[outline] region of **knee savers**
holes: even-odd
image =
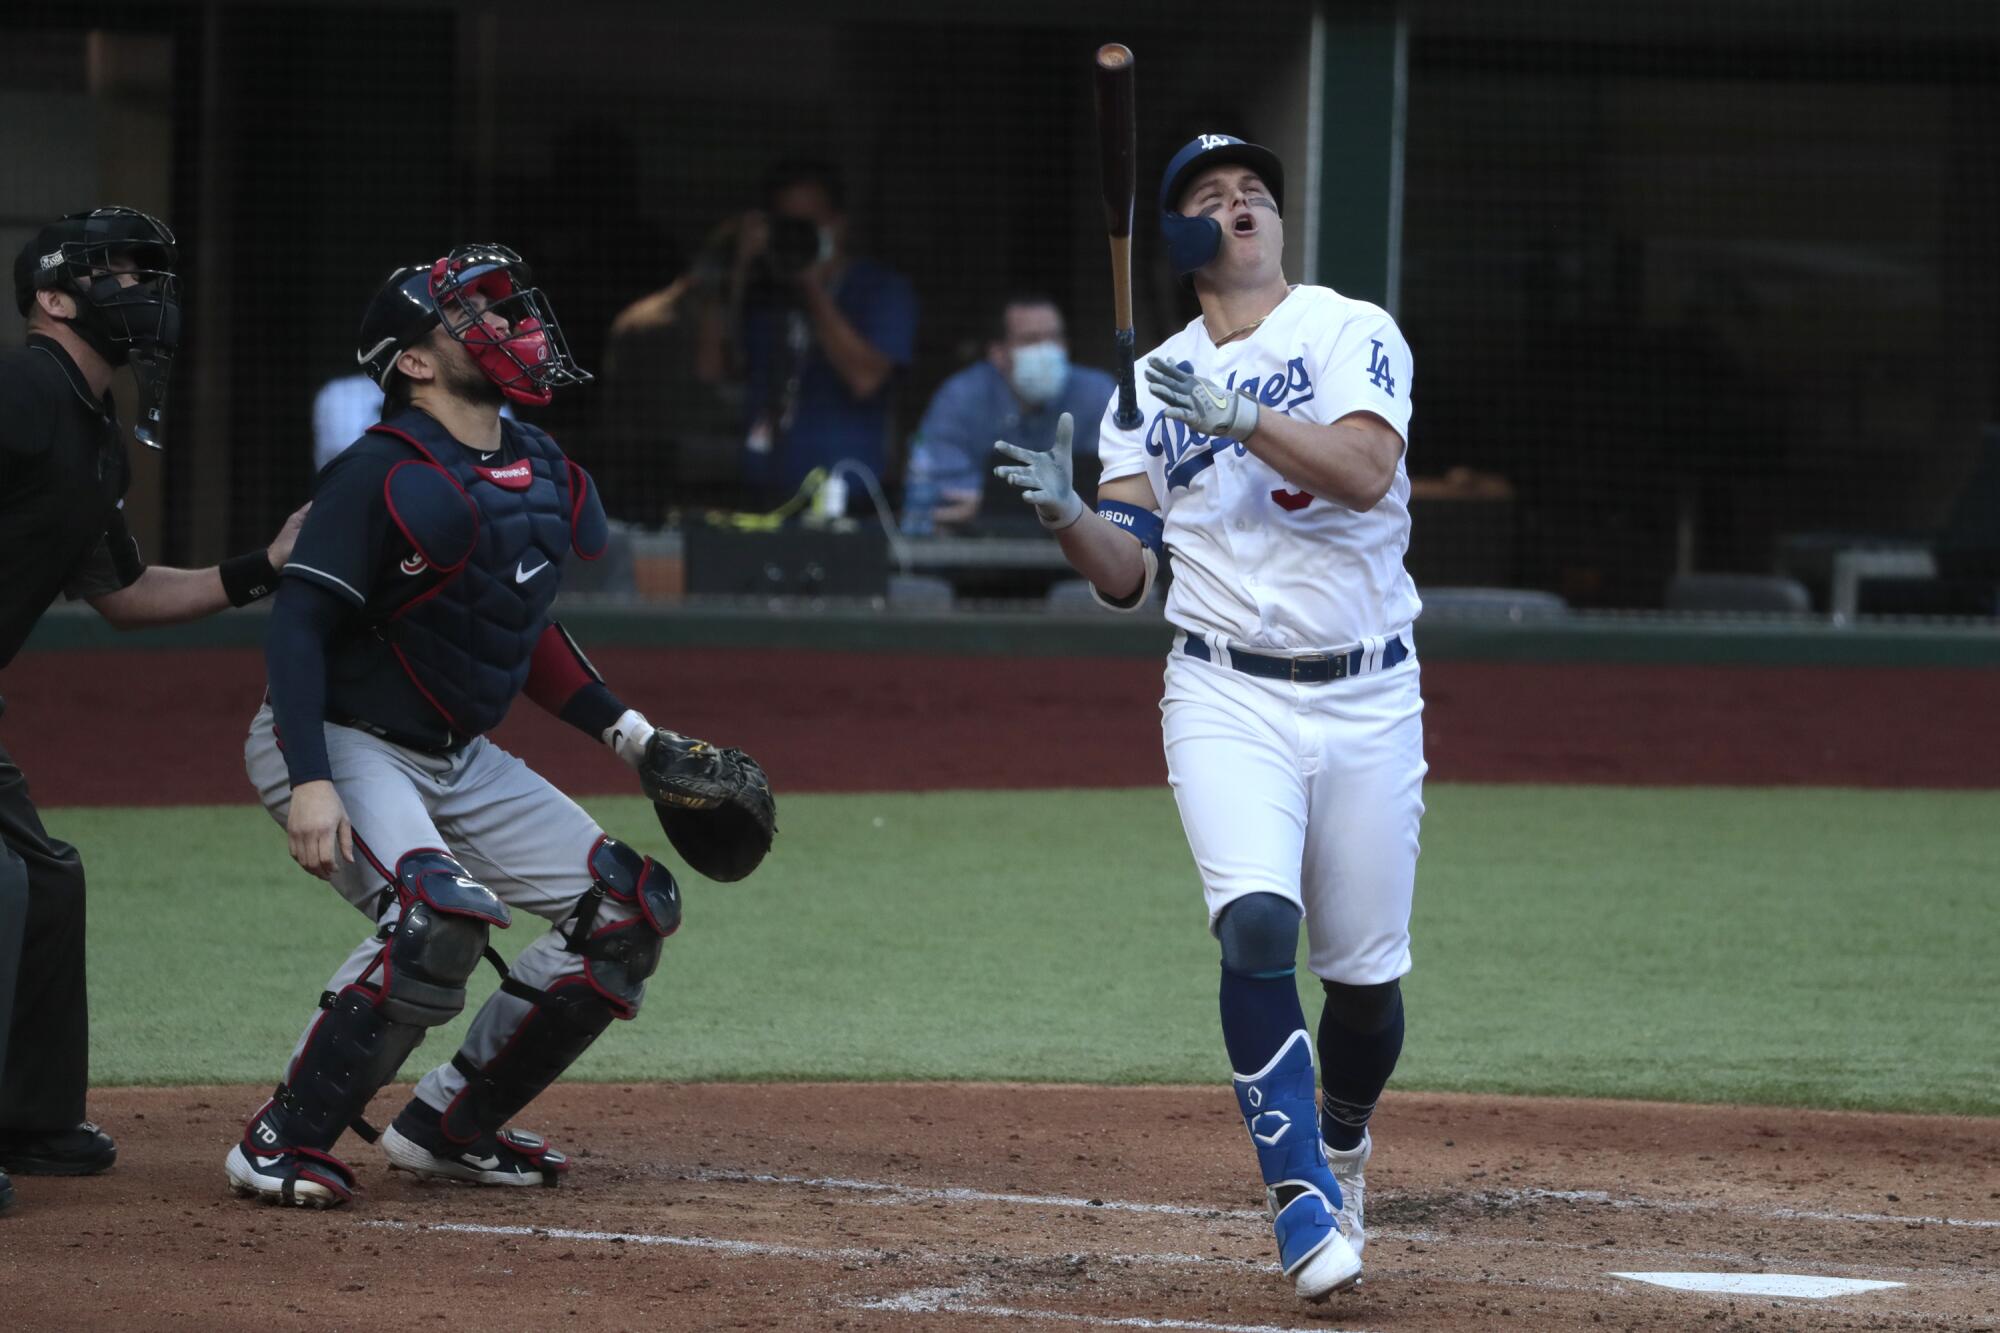
[[[1381,1033],[1395,1022],[1401,1010],[1400,979],[1369,985],[1352,985],[1322,980],[1322,986],[1326,996],[1324,1014],[1352,1032],[1364,1035]]]
[[[428,1028],[448,1022],[465,1007],[465,984],[482,957],[491,925],[508,926],[510,918],[506,907],[447,853],[432,850],[409,853],[397,865],[398,890],[403,904],[402,915],[387,940],[381,963],[381,1009],[385,1019]]]
[[[593,884],[568,938],[568,947],[585,960],[584,975],[592,989],[611,1007],[614,1018],[634,1018],[644,993],[644,983],[657,969],[664,939],[679,929],[681,904],[676,882],[664,866],[606,837],[595,846],[589,858]],[[638,909],[637,917],[596,927],[597,908],[605,897]]]
[[[1289,974],[1294,970],[1301,916],[1300,908],[1287,899],[1274,893],[1252,893],[1228,903],[1216,922],[1216,933],[1222,949],[1222,966],[1238,975],[1255,978]]]

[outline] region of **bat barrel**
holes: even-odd
[[[1135,134],[1134,56],[1126,46],[1112,43],[1098,49],[1095,67],[1096,104],[1100,141],[1103,199],[1108,234],[1117,238],[1131,235],[1135,180]]]

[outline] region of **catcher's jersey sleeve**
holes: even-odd
[[[357,607],[365,605],[389,545],[390,521],[383,487],[392,462],[358,444],[339,456],[322,472],[312,498],[312,505],[282,576],[312,581]]]

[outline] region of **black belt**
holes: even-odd
[[[442,743],[430,738],[415,738],[388,729],[365,719],[348,715],[328,716],[329,723],[359,730],[395,745],[434,757],[450,757],[460,752],[472,738],[457,739],[453,733],[447,733],[447,739]]]
[[[1244,674],[1302,684],[1313,684],[1348,678],[1362,674],[1369,654],[1363,646],[1335,653],[1313,653],[1294,656],[1275,656],[1234,648],[1228,652],[1228,667]],[[1377,669],[1388,669],[1406,660],[1410,652],[1399,635],[1386,640]],[[1192,633],[1185,635],[1182,651],[1186,655],[1205,662],[1216,658],[1207,642]]]

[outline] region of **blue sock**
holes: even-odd
[[[1323,1094],[1320,1121],[1322,1135],[1329,1149],[1348,1150],[1359,1145],[1381,1094],[1398,1061],[1404,1038],[1404,1013],[1400,988],[1393,982],[1380,987],[1327,987],[1328,995],[1316,1036]]]
[[[1245,976],[1225,966],[1221,970],[1220,1009],[1224,1041],[1233,1071],[1247,1075],[1263,1069],[1292,1034],[1306,1027],[1292,968],[1277,975]]]
[[[1292,1034],[1305,1028],[1303,1011],[1297,996],[1294,963],[1301,920],[1300,908],[1282,896],[1259,891],[1231,901],[1217,917],[1216,932],[1222,955],[1220,1010],[1225,1044],[1234,1072],[1248,1076],[1264,1068]]]

